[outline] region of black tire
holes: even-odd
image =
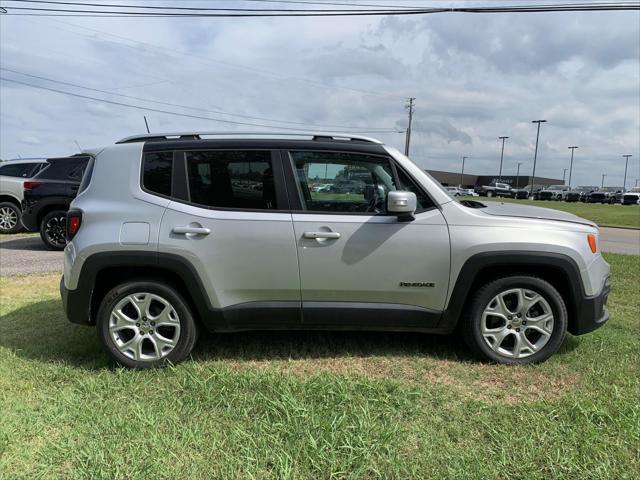
[[[22,228],[21,219],[21,209],[15,204],[11,202],[0,202],[0,234],[11,234],[19,232]]]
[[[105,350],[117,364],[128,368],[137,369],[155,368],[164,366],[168,364],[176,364],[189,356],[197,340],[199,331],[190,309],[188,305],[176,289],[165,283],[151,279],[141,279],[122,283],[108,292],[102,300],[97,314],[96,325],[98,337]],[[114,340],[110,335],[109,328],[112,309],[122,300],[129,295],[142,292],[150,293],[161,297],[167,301],[176,312],[180,326],[180,332],[175,347],[165,356],[157,360],[136,360],[129,357],[120,352]]]
[[[46,214],[42,219],[40,223],[40,235],[43,242],[48,249],[58,251],[63,250],[66,245],[66,211],[62,210],[55,210]]]
[[[493,191],[487,191],[487,192],[486,196],[490,198],[493,197],[495,196],[493,195],[495,195]]]
[[[539,363],[545,361],[559,349],[565,337],[567,329],[567,310],[563,298],[551,284],[541,278],[530,276],[510,276],[489,282],[480,288],[471,299],[462,318],[461,327],[461,332],[466,343],[473,352],[480,358],[503,364],[518,364]],[[517,288],[525,288],[540,294],[549,305],[554,316],[554,323],[551,335],[546,344],[536,352],[528,356],[520,358],[515,358],[495,352],[487,343],[481,334],[481,325],[483,312],[493,298],[501,292]]]

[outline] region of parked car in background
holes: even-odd
[[[0,234],[6,234],[15,233],[22,229],[21,216],[22,216],[23,184],[24,180],[32,177],[48,164],[45,159],[20,159],[18,160],[11,160],[0,163]]]
[[[603,189],[599,189],[589,193],[584,196],[584,203],[609,203],[609,192]]]
[[[476,192],[481,196],[492,197],[496,197],[515,198],[515,194],[509,185],[505,183],[493,182],[490,184],[485,186],[481,186],[476,189]]]
[[[458,189],[462,192],[461,194],[466,196],[470,196],[477,197],[480,195],[477,193],[472,189]]]
[[[446,189],[451,195],[455,197],[464,195],[468,194],[465,191],[457,187],[451,186],[447,186]]]
[[[514,195],[514,198],[519,199],[529,199],[531,195],[531,185],[526,185],[525,187],[519,188],[513,188],[512,191]],[[544,187],[540,185],[535,185],[533,191],[533,198],[535,199],[538,191]]]
[[[557,201],[565,199],[567,194],[570,189],[567,185],[552,185],[542,188],[538,193],[538,200],[553,200]]]
[[[608,200],[610,204],[621,203],[624,192],[622,187],[604,187],[604,191],[608,194]]]
[[[31,179],[23,182],[24,194],[22,205],[22,222],[25,228],[30,231],[39,231],[43,242],[51,250],[62,250],[65,245],[66,213],[71,202],[78,192],[81,180],[88,163],[89,156],[79,154],[69,157],[47,159],[47,166]]]
[[[565,200],[568,202],[585,202],[586,195],[590,193],[598,190],[598,186],[579,186],[572,189],[567,192]]]
[[[622,205],[627,205],[640,204],[640,187],[633,187],[627,192],[622,196]]]
[[[179,362],[189,356],[200,331],[220,332],[274,329],[406,331],[447,334],[458,332],[478,357],[503,364],[521,364],[545,361],[560,348],[567,332],[580,336],[602,326],[609,318],[606,305],[610,289],[610,267],[600,253],[598,228],[593,222],[558,210],[498,202],[457,201],[433,178],[396,149],[365,137],[290,134],[230,136],[193,133],[133,136],[100,150],[92,157],[80,191],[68,213],[64,269],[60,290],[66,315],[72,322],[95,327],[104,349],[119,364],[133,368],[149,368]],[[361,179],[367,177],[365,195],[316,196],[310,189],[307,174],[327,164],[357,170]],[[232,188],[233,181],[249,176],[262,184],[261,194]],[[68,342],[84,337],[69,335]]]

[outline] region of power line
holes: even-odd
[[[284,17],[355,16],[406,15],[422,15],[438,13],[531,13],[587,11],[624,10],[640,10],[640,3],[583,3],[552,5],[536,5],[465,7],[430,8],[373,10],[368,9],[346,10],[326,9],[322,10],[278,9],[248,9],[244,8],[228,9],[218,9],[213,13],[199,11],[195,13],[172,12],[170,7],[164,7],[165,11],[157,12],[142,12],[132,11],[127,5],[114,7],[125,10],[104,10],[69,8],[21,7],[12,6],[3,8],[8,11],[7,15],[64,16],[97,17],[126,17],[149,18],[184,17],[198,18],[209,17]],[[36,2],[36,0],[8,0],[16,2]],[[93,4],[75,2],[86,7],[93,8]],[[11,13],[12,10],[40,13]]]
[[[113,105],[121,106],[158,113],[189,118],[213,121],[223,123],[246,126],[262,127],[271,129],[289,131],[308,131],[308,129],[288,127],[281,127],[269,125],[235,121],[189,114],[182,113],[171,111],[136,105],[79,94],[28,83],[0,76],[0,80],[22,85],[37,89],[53,92],[74,97],[101,102]],[[340,131],[328,131],[325,133],[345,133]],[[371,133],[385,133],[378,130]],[[364,130],[357,133],[367,133]],[[391,131],[386,133],[392,133]]]
[[[246,115],[228,112],[220,110],[213,110],[180,104],[167,102],[113,92],[77,84],[26,73],[4,67],[0,67],[0,69],[12,73],[41,80],[91,91],[130,99],[162,105],[187,109],[207,113],[228,115],[243,118],[266,121],[276,123],[282,123],[296,125],[304,125],[308,127],[327,128],[340,128],[352,131],[365,129],[369,132],[374,131],[386,132],[397,131],[392,127],[360,127],[340,125],[310,124],[303,122],[298,122]]]

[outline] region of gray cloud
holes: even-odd
[[[467,155],[469,172],[491,173],[497,170],[500,150],[497,136],[510,135],[505,152],[505,171],[515,172],[517,162],[523,162],[522,173],[531,171],[535,136],[534,118],[548,119],[541,132],[538,174],[560,177],[570,158],[566,146],[578,144],[574,177],[577,183],[599,183],[600,174],[606,171],[611,182],[621,183],[624,167],[620,154],[634,154],[629,172],[637,172],[640,158],[640,17],[634,13],[574,13],[529,15],[440,15],[406,18],[381,18],[204,20],[76,19],[62,21],[0,16],[0,64],[4,67],[111,91],[185,105],[312,124],[403,128],[406,124],[405,96],[417,96],[411,150],[413,159],[425,167],[459,170],[461,155]],[[145,113],[153,130],[246,130],[250,127],[150,113],[3,83],[0,92],[0,153],[2,157],[57,155],[75,152],[75,139],[84,147],[103,145],[145,129],[142,117]],[[91,95],[153,107],[157,105],[98,94],[27,79],[3,72],[3,76]],[[373,136],[402,149],[404,134],[388,133]],[[108,32],[116,37],[76,27],[72,24]],[[215,115],[223,119],[242,120],[236,117]],[[173,107],[184,113],[198,113]]]

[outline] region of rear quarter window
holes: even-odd
[[[171,196],[172,190],[173,152],[154,152],[145,154],[143,159],[142,184],[143,189],[151,193],[158,194],[169,197]]]

